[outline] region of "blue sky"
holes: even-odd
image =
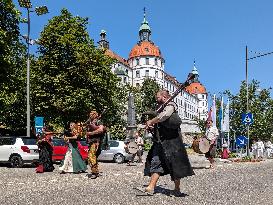
[[[31,38],[38,38],[40,32],[47,23],[48,19],[60,14],[61,8],[67,8],[72,14],[89,18],[88,30],[91,37],[97,42],[99,38],[100,29],[106,30],[111,49],[124,58],[128,58],[129,53],[138,40],[138,30],[143,19],[143,8],[146,7],[147,19],[152,30],[152,39],[160,48],[165,60],[165,71],[174,76],[181,82],[185,80],[187,75],[192,69],[194,58],[200,75],[200,79],[210,94],[221,92],[228,89],[234,94],[238,92],[241,81],[245,79],[245,47],[248,46],[249,51],[253,51],[250,57],[256,52],[265,53],[273,51],[273,0],[267,0],[260,1],[254,0],[133,0],[32,0],[33,6],[47,5],[50,13],[43,16],[36,16],[32,12],[31,17]],[[255,79],[261,82],[261,88],[273,87],[273,54],[248,62],[249,74],[249,80]],[[26,25],[21,25],[22,34],[26,33]],[[32,52],[36,51],[34,46]]]

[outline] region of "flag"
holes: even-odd
[[[229,132],[229,100],[228,98],[227,104],[225,108],[224,118],[223,122],[223,126],[222,130],[225,132]]]
[[[213,123],[213,127],[216,127],[216,98],[215,100],[216,96],[215,93],[213,99],[212,108],[211,115]]]
[[[208,116],[206,121],[212,120],[212,107],[211,107],[208,113]]]
[[[222,131],[224,130],[222,130],[223,126],[223,96],[221,99],[221,105],[219,111],[219,130]]]

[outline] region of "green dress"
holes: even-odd
[[[83,159],[82,158],[79,151],[78,146],[77,140],[69,140],[68,147],[65,157],[59,169],[64,172],[67,173],[75,173],[84,172],[87,170],[87,166]]]

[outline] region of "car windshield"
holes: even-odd
[[[108,143],[110,148],[111,147],[118,147],[119,146],[119,142],[117,141],[110,141]]]
[[[36,145],[37,140],[34,138],[22,138],[24,144],[27,145]]]
[[[65,146],[65,141],[63,139],[53,138],[52,142],[54,146]]]
[[[80,143],[82,146],[88,146],[88,145],[85,140],[81,140]]]

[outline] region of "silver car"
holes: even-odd
[[[109,140],[107,149],[101,151],[101,153],[98,158],[99,161],[114,161],[117,163],[122,163],[131,159],[132,155],[127,153],[126,154],[125,148],[124,150],[125,145],[123,141],[113,140]]]

